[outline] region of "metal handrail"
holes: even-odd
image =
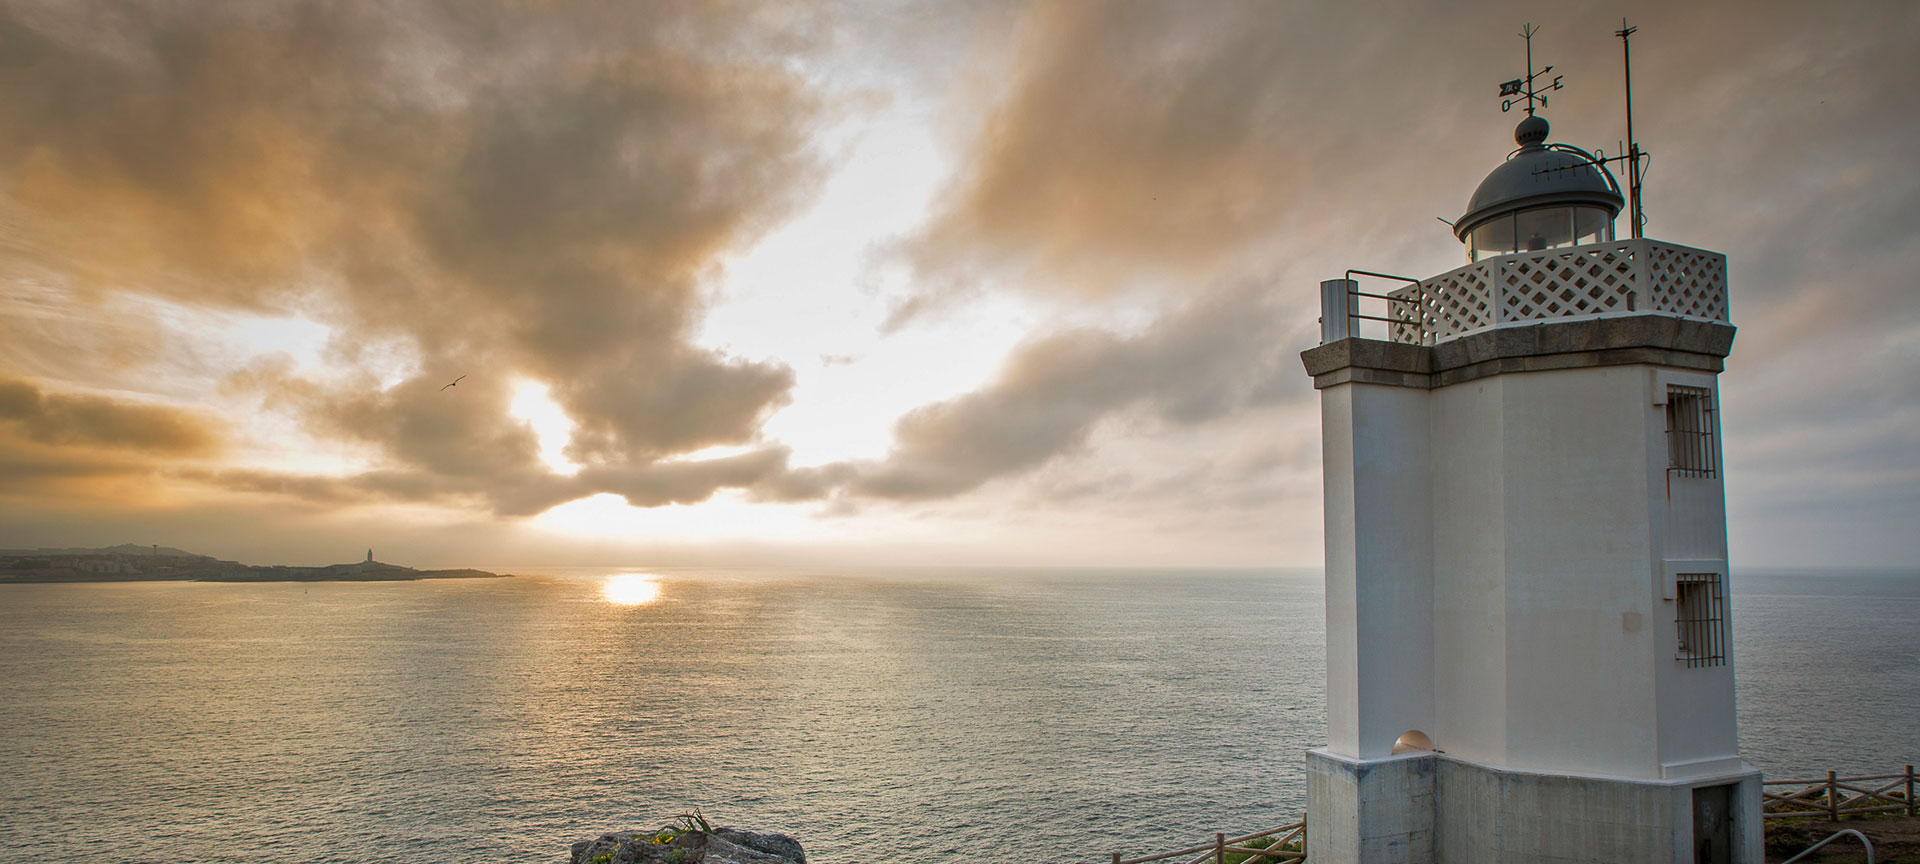
[[[1348,267],[1343,276],[1349,286],[1347,293],[1349,300],[1348,318],[1378,321],[1388,324],[1404,323],[1404,319],[1392,316],[1393,304],[1400,303],[1417,304],[1418,300],[1386,294],[1358,291],[1358,280],[1352,278],[1357,275],[1401,281],[1413,286],[1418,297],[1425,289],[1421,280],[1406,276]],[[1377,299],[1387,302],[1388,315],[1383,316],[1363,314],[1358,311],[1357,297]]]
[[[1859,840],[1866,849],[1866,864],[1874,864],[1873,851],[1871,843],[1866,836],[1854,829],[1842,829],[1781,863],[1784,864],[1792,864],[1831,842],[1845,835],[1851,835]]]

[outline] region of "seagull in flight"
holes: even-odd
[[[462,375],[455,379],[454,381],[447,384],[440,388],[441,391],[455,386],[466,377],[466,375]]]

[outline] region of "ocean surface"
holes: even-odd
[[[511,579],[365,583],[0,585],[0,860],[47,862],[564,862],[569,843],[615,828],[654,827],[696,808],[716,823],[796,834],[819,864],[883,861],[1093,862],[1118,849],[1137,856],[1294,821],[1304,809],[1303,750],[1324,743],[1322,588],[1317,572],[1043,571],[560,571]],[[1920,573],[1748,572],[1733,577],[1733,619],[1744,757],[1773,777],[1888,772],[1920,759]]]

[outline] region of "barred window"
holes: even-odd
[[[1676,620],[1678,632],[1677,659],[1684,661],[1688,667],[1695,667],[1723,665],[1726,660],[1726,626],[1721,577],[1716,573],[1676,574]]]
[[[1669,472],[1688,477],[1715,477],[1717,472],[1714,441],[1714,409],[1711,390],[1703,388],[1669,386],[1666,409],[1667,429],[1670,455]]]

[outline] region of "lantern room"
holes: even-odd
[[[1494,256],[1613,241],[1613,221],[1625,203],[1618,183],[1594,155],[1571,145],[1546,143],[1550,124],[1542,117],[1530,114],[1515,127],[1516,150],[1478,185],[1471,197],[1464,215],[1453,224],[1456,236],[1465,244],[1469,263]]]

